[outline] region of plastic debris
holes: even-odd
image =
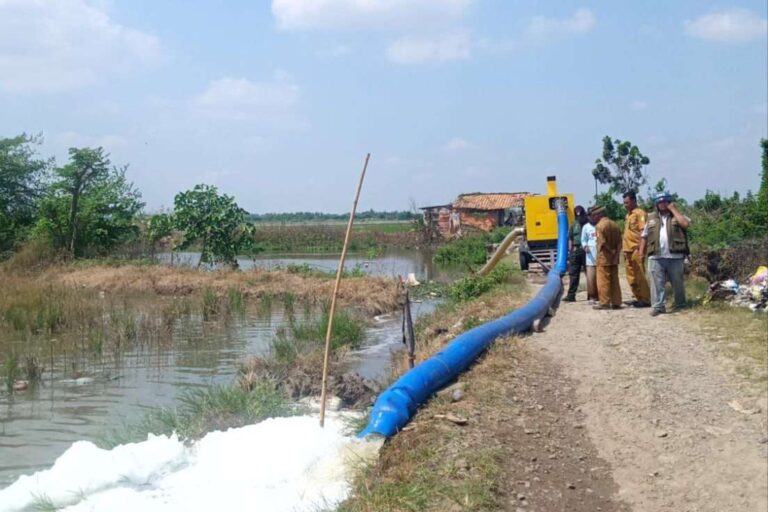
[[[760,266],[750,278],[746,284],[739,285],[734,279],[729,279],[713,283],[710,287],[705,302],[706,303],[713,301],[723,301],[727,300],[730,304],[736,306],[747,307],[754,311],[768,311],[768,267],[764,266]]]

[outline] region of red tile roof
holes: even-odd
[[[491,210],[497,210],[523,206],[523,198],[532,194],[525,192],[518,192],[516,193],[481,193],[460,195],[453,204],[453,209]]]

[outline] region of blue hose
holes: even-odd
[[[458,336],[442,350],[406,373],[379,395],[373,407],[368,425],[357,436],[362,438],[373,433],[389,437],[405,426],[420,405],[471,365],[484,350],[499,336],[528,331],[536,320],[543,318],[558,299],[562,290],[562,276],[566,271],[569,228],[565,205],[559,201],[557,212],[558,234],[556,263],[547,276],[547,282],[535,297],[524,306],[507,315],[474,328]]]

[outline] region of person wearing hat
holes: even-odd
[[[571,229],[571,236],[569,240],[569,268],[568,272],[569,278],[569,287],[566,295],[563,300],[566,302],[574,302],[579,283],[581,271],[586,268],[585,253],[582,244],[582,229],[588,222],[586,212],[583,206],[579,205],[574,208],[575,221]]]
[[[604,207],[600,206],[593,209],[592,215],[596,222],[597,254],[597,283],[599,304],[593,309],[621,309],[621,293],[618,270],[622,248],[622,233],[617,224],[606,216]]]
[[[648,256],[649,264],[652,317],[666,312],[666,292],[665,285],[668,280],[671,284],[673,293],[675,309],[685,308],[686,300],[684,284],[684,259],[689,252],[687,237],[687,230],[690,225],[690,219],[678,210],[669,193],[662,193],[655,197],[654,202],[657,210],[649,214],[645,227],[642,233],[639,251],[641,257]]]
[[[623,203],[626,211],[622,249],[624,253],[626,265],[626,278],[635,300],[628,303],[635,307],[650,307],[650,291],[644,268],[644,263],[639,251],[641,235],[646,223],[646,212],[638,206],[635,191],[628,191],[623,194]]]

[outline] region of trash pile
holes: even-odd
[[[748,279],[747,283],[741,285],[733,279],[729,279],[713,283],[710,287],[705,302],[706,303],[713,301],[723,301],[727,300],[731,305],[738,306],[747,307],[754,311],[759,311],[768,312],[768,267],[764,266],[760,266],[752,276]]]

